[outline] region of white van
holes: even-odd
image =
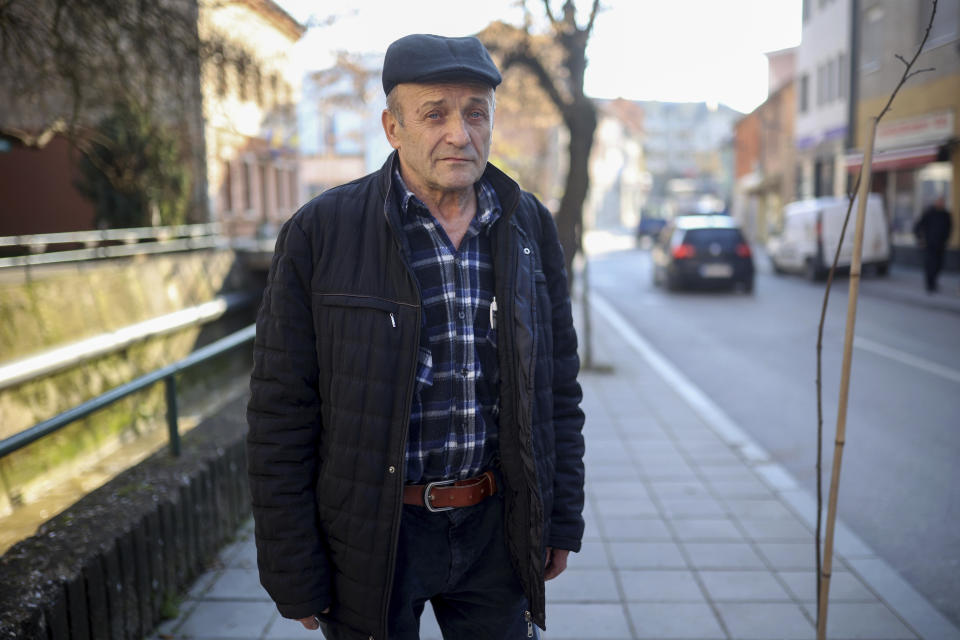
[[[822,197],[815,199],[805,200],[789,203],[784,210],[784,225],[781,233],[770,240],[767,247],[775,273],[794,272],[801,273],[811,280],[818,280],[826,276],[832,263],[849,203],[846,198]],[[887,274],[891,254],[887,222],[884,214],[882,198],[877,194],[870,193],[867,202],[862,253],[862,263],[865,269],[882,276]],[[858,203],[855,199],[838,261],[838,268],[849,268],[852,259],[853,241]]]

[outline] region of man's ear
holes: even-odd
[[[384,131],[390,145],[393,149],[398,149],[400,144],[398,136],[396,134],[396,129],[401,125],[388,109],[384,109],[381,116],[381,120]]]

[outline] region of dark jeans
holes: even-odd
[[[430,601],[445,640],[522,640],[539,637],[539,629],[527,620],[527,604],[518,578],[513,570],[506,545],[504,526],[504,498],[499,493],[474,506],[433,513],[422,507],[404,505],[401,524],[394,579],[388,616],[389,640],[419,640],[420,617],[427,601]],[[327,640],[337,640],[337,634],[324,623],[320,624]]]
[[[503,495],[499,493],[474,506],[433,513],[422,507],[404,505],[401,524],[395,572],[388,617],[389,640],[419,640],[420,617],[427,601],[430,601],[445,640],[523,640],[540,637],[538,628],[527,620],[527,604],[519,581],[512,567],[505,540]],[[327,640],[337,640],[338,634],[321,621],[321,628]]]

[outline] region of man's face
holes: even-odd
[[[421,84],[405,83],[396,86],[395,103],[400,112],[403,125],[388,111],[384,111],[382,119],[385,132],[392,147],[398,150],[402,174],[409,187],[416,192],[425,190],[436,194],[462,191],[471,187],[482,175],[488,158],[492,133],[494,101],[492,89],[483,85],[465,84]]]

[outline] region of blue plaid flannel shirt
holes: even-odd
[[[458,250],[454,248],[442,227],[425,206],[406,186],[396,168],[392,185],[400,199],[402,227],[407,240],[410,261],[419,284],[422,298],[422,325],[416,386],[412,404],[406,458],[406,483],[414,484],[447,479],[462,479],[474,476],[490,467],[497,447],[498,373],[496,345],[496,327],[492,325],[491,305],[494,299],[494,278],[489,231],[501,212],[499,201],[492,187],[484,179],[477,183],[477,213],[471,222]]]

